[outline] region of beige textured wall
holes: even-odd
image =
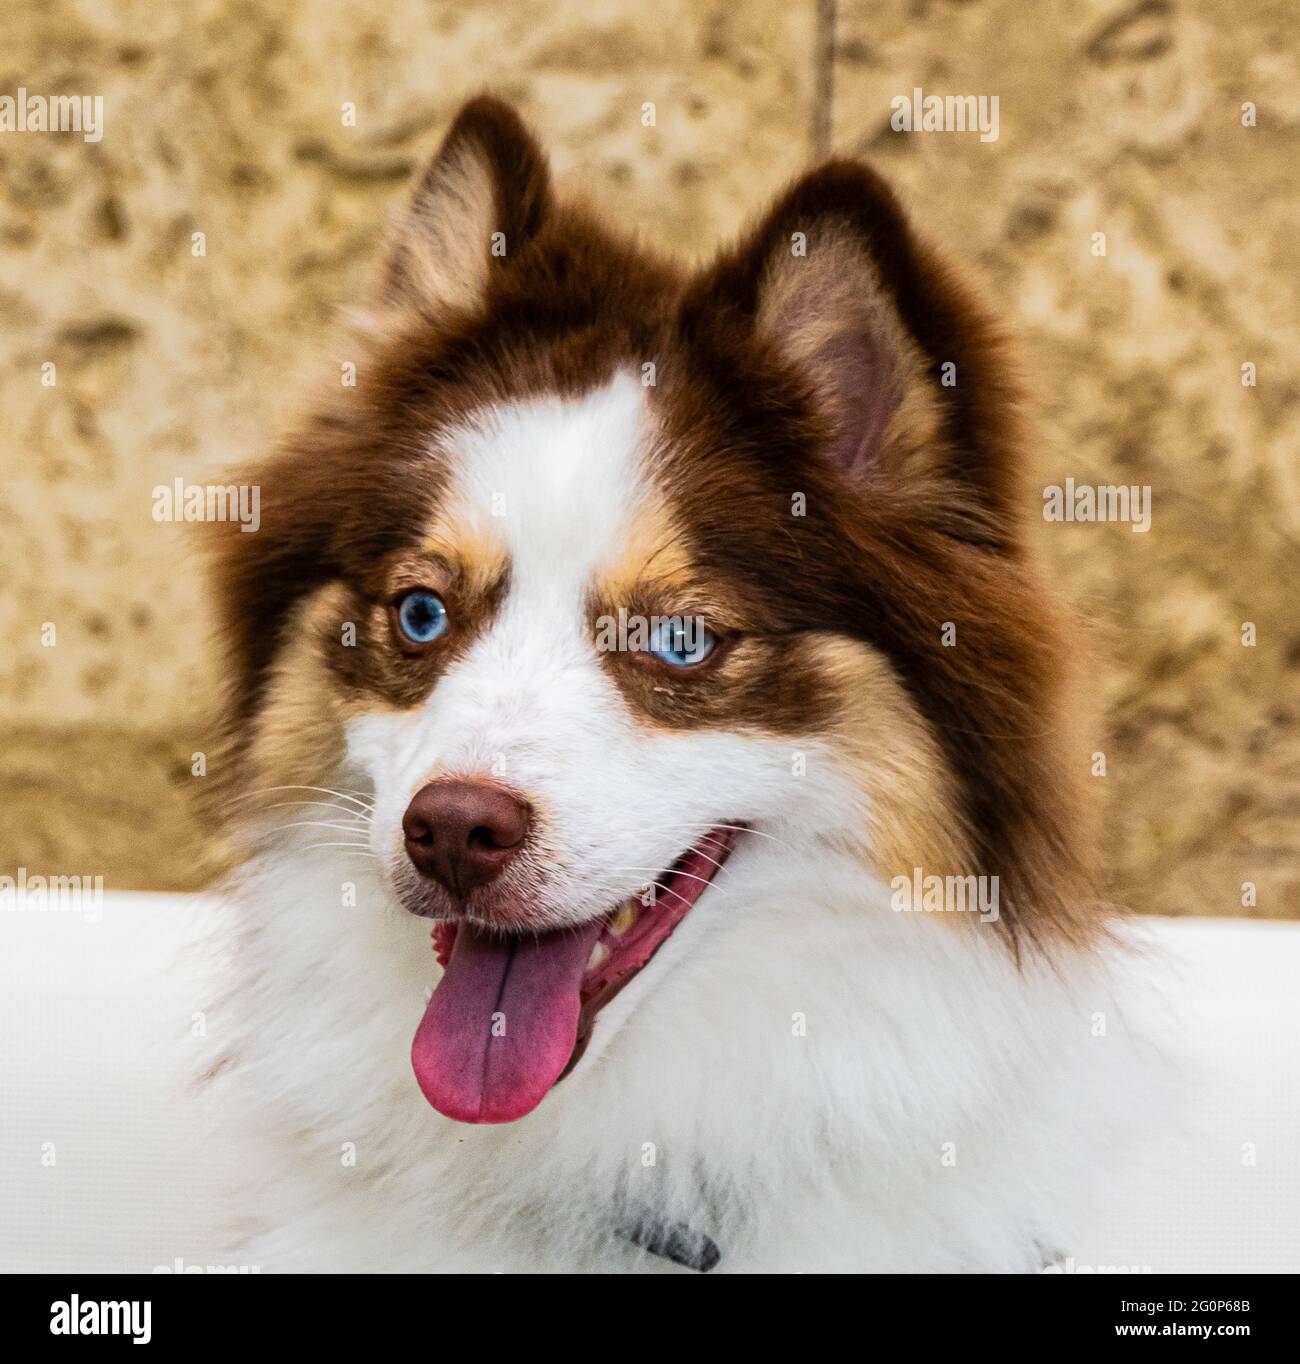
[[[0,575],[0,869],[102,872],[111,886],[200,885],[220,860],[193,808],[189,754],[206,748],[214,666],[206,650],[207,611],[184,529],[150,519],[153,486],[195,480],[269,442],[314,377],[337,372],[330,310],[363,294],[388,214],[465,95],[485,85],[515,99],[547,140],[562,184],[582,187],[651,240],[700,257],[807,161],[819,110],[836,151],[868,156],[899,186],[925,228],[981,271],[1027,341],[1045,433],[1040,480],[1151,484],[1154,524],[1145,536],[1122,526],[1042,526],[1043,547],[1100,626],[1113,665],[1103,690],[1112,891],[1142,909],[1178,913],[1239,912],[1242,881],[1258,883],[1259,914],[1300,914],[1300,626],[1294,604],[1300,557],[1300,437],[1297,44],[1288,3],[840,0],[833,67],[820,66],[816,1],[491,5],[440,0],[135,3],[9,0],[0,50],[0,92],[103,94],[105,137],[0,133]],[[928,93],[998,95],[1000,137],[891,131],[890,100],[919,86]],[[1241,127],[1241,101],[1257,103],[1258,127]],[[1257,646],[1241,646],[1241,622],[1257,624]],[[1246,361],[1258,365],[1257,387],[1240,384]],[[642,102],[656,103],[656,127],[642,126]],[[1091,255],[1093,232],[1106,233],[1107,256]],[[357,105],[357,126],[342,125],[343,102]]]

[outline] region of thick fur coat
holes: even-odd
[[[1142,1084],[1112,990],[1113,950],[1096,897],[1078,687],[1079,630],[1042,585],[1020,527],[1025,446],[1009,348],[970,289],[918,239],[888,188],[865,166],[835,161],[797,182],[738,244],[693,275],[657,258],[556,195],[537,144],[508,107],[482,98],[463,109],[402,217],[377,294],[355,323],[358,385],[322,395],[280,448],[244,474],[262,489],[262,530],[221,534],[216,552],[232,681],[224,774],[245,862],[231,886],[211,1090],[243,1127],[243,1203],[230,1251],[272,1270],[1034,1270],[1070,1248],[1073,1228],[1131,1119]],[[672,933],[596,1012],[585,999],[573,1069],[515,1122],[460,1122],[436,1110],[439,1078],[412,1074],[412,1039],[439,975],[431,924],[539,945],[592,930],[616,952],[612,917],[720,828],[730,840]],[[532,811],[529,838],[492,885],[458,897],[420,873],[403,848],[404,811],[427,784],[451,778],[499,784]],[[698,617],[716,644],[699,667],[678,668],[637,649],[597,647],[601,622],[622,614]],[[399,606],[413,590],[446,603],[447,633],[427,646],[402,637]],[[952,896],[978,883],[986,912]]]

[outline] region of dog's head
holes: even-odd
[[[391,894],[412,913],[432,917],[447,968],[415,1040],[415,1072],[433,1105],[457,1118],[501,1122],[529,1112],[581,1051],[598,1009],[641,969],[701,896],[724,894],[730,856],[765,838],[811,868],[820,857],[857,858],[866,877],[979,874],[1000,879],[999,931],[1020,942],[1072,930],[1078,868],[1075,802],[1057,754],[1061,688],[1059,628],[1027,562],[1016,515],[1016,438],[1004,345],[966,293],[914,236],[890,191],[864,166],[832,162],[799,181],[740,243],[693,277],[653,257],[554,195],[542,152],[508,107],[482,98],[464,108],[424,176],[397,233],[378,293],[358,329],[356,373],[248,477],[262,488],[261,531],[224,537],[219,571],[235,683],[231,708],[234,765],[246,790],[340,787]]]

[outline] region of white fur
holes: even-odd
[[[549,399],[492,412],[478,427],[444,438],[456,469],[447,518],[477,539],[498,535],[511,558],[511,588],[492,627],[438,683],[425,704],[406,714],[375,714],[351,725],[348,750],[356,779],[376,792],[372,844],[397,885],[411,876],[402,847],[400,819],[416,790],[437,777],[479,777],[503,782],[524,794],[534,808],[535,846],[502,877],[530,901],[539,920],[562,926],[605,912],[666,869],[713,824],[728,821],[777,817],[789,797],[790,744],[728,733],[651,733],[632,716],[594,651],[583,600],[597,568],[615,558],[637,508],[642,476],[638,461],[652,440],[643,420],[643,389],[633,379],[623,376],[580,404]]]
[[[686,1223],[718,1242],[724,1270],[1032,1270],[1070,1248],[1076,1217],[1138,1101],[1132,1051],[1102,961],[1085,957],[1015,967],[996,929],[897,912],[851,850],[865,827],[861,796],[832,747],[806,741],[806,776],[792,777],[790,742],[748,733],[656,731],[636,720],[593,653],[581,602],[594,570],[618,547],[636,507],[649,439],[639,386],[625,378],[580,404],[549,400],[503,410],[452,438],[455,518],[485,526],[494,506],[513,562],[512,587],[497,621],[414,712],[355,722],[339,782],[375,793],[368,856],[304,849],[309,837],[252,860],[238,883],[237,988],[210,1028],[236,1055],[218,1093],[245,1120],[245,1191],[262,1227],[238,1253],[268,1269],[672,1270],[615,1233],[643,1214]],[[540,814],[539,849],[518,874],[547,923],[574,922],[605,911],[663,869],[710,824],[737,819],[754,824],[720,875],[647,969],[600,1015],[589,1053],[528,1118],[502,1127],[457,1125],[432,1110],[418,1091],[407,1055],[436,972],[427,923],[398,907],[401,811],[423,782],[444,774],[487,774],[524,790]]]

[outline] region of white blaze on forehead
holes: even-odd
[[[446,777],[499,781],[532,806],[534,839],[507,876],[538,924],[578,924],[611,909],[673,865],[703,831],[723,821],[764,819],[785,803],[788,741],[742,733],[662,730],[643,722],[600,657],[586,609],[590,590],[610,568],[635,574],[640,553],[654,554],[657,504],[649,477],[657,433],[642,385],[627,373],[580,398],[548,397],[501,404],[439,438],[449,473],[432,541],[439,546],[465,541],[467,555],[488,544],[508,558],[509,588],[483,627],[448,664],[419,706],[356,716],[348,722],[349,755],[374,786],[375,800],[369,835],[373,850],[409,878],[400,820],[412,797],[426,783]],[[814,829],[827,822],[811,800],[803,808]]]
[[[499,607],[462,655],[451,661],[421,705],[408,711],[359,716],[349,722],[349,753],[373,781],[376,798],[370,837],[382,856],[401,846],[400,818],[413,793],[426,783],[446,776],[500,781],[521,793],[533,808],[538,838],[527,895],[536,912],[554,923],[572,923],[608,908],[682,853],[677,823],[713,821],[713,768],[707,776],[708,809],[697,809],[673,783],[672,744],[648,744],[609,670],[601,665],[586,615],[587,596],[601,571],[624,555],[644,498],[644,461],[654,435],[644,390],[634,376],[618,375],[602,388],[577,398],[546,397],[501,404],[439,437],[449,475],[439,512],[438,539],[496,546],[508,560],[509,584]],[[648,822],[658,836],[632,836]]]
[[[492,538],[503,545],[510,559],[512,590],[544,580],[553,593],[563,589],[579,601],[596,567],[616,553],[635,510],[642,479],[641,462],[648,438],[648,418],[644,387],[628,373],[620,373],[602,388],[580,398],[543,397],[495,407],[467,426],[447,433],[440,442],[453,466],[445,507],[447,523],[476,537]]]

